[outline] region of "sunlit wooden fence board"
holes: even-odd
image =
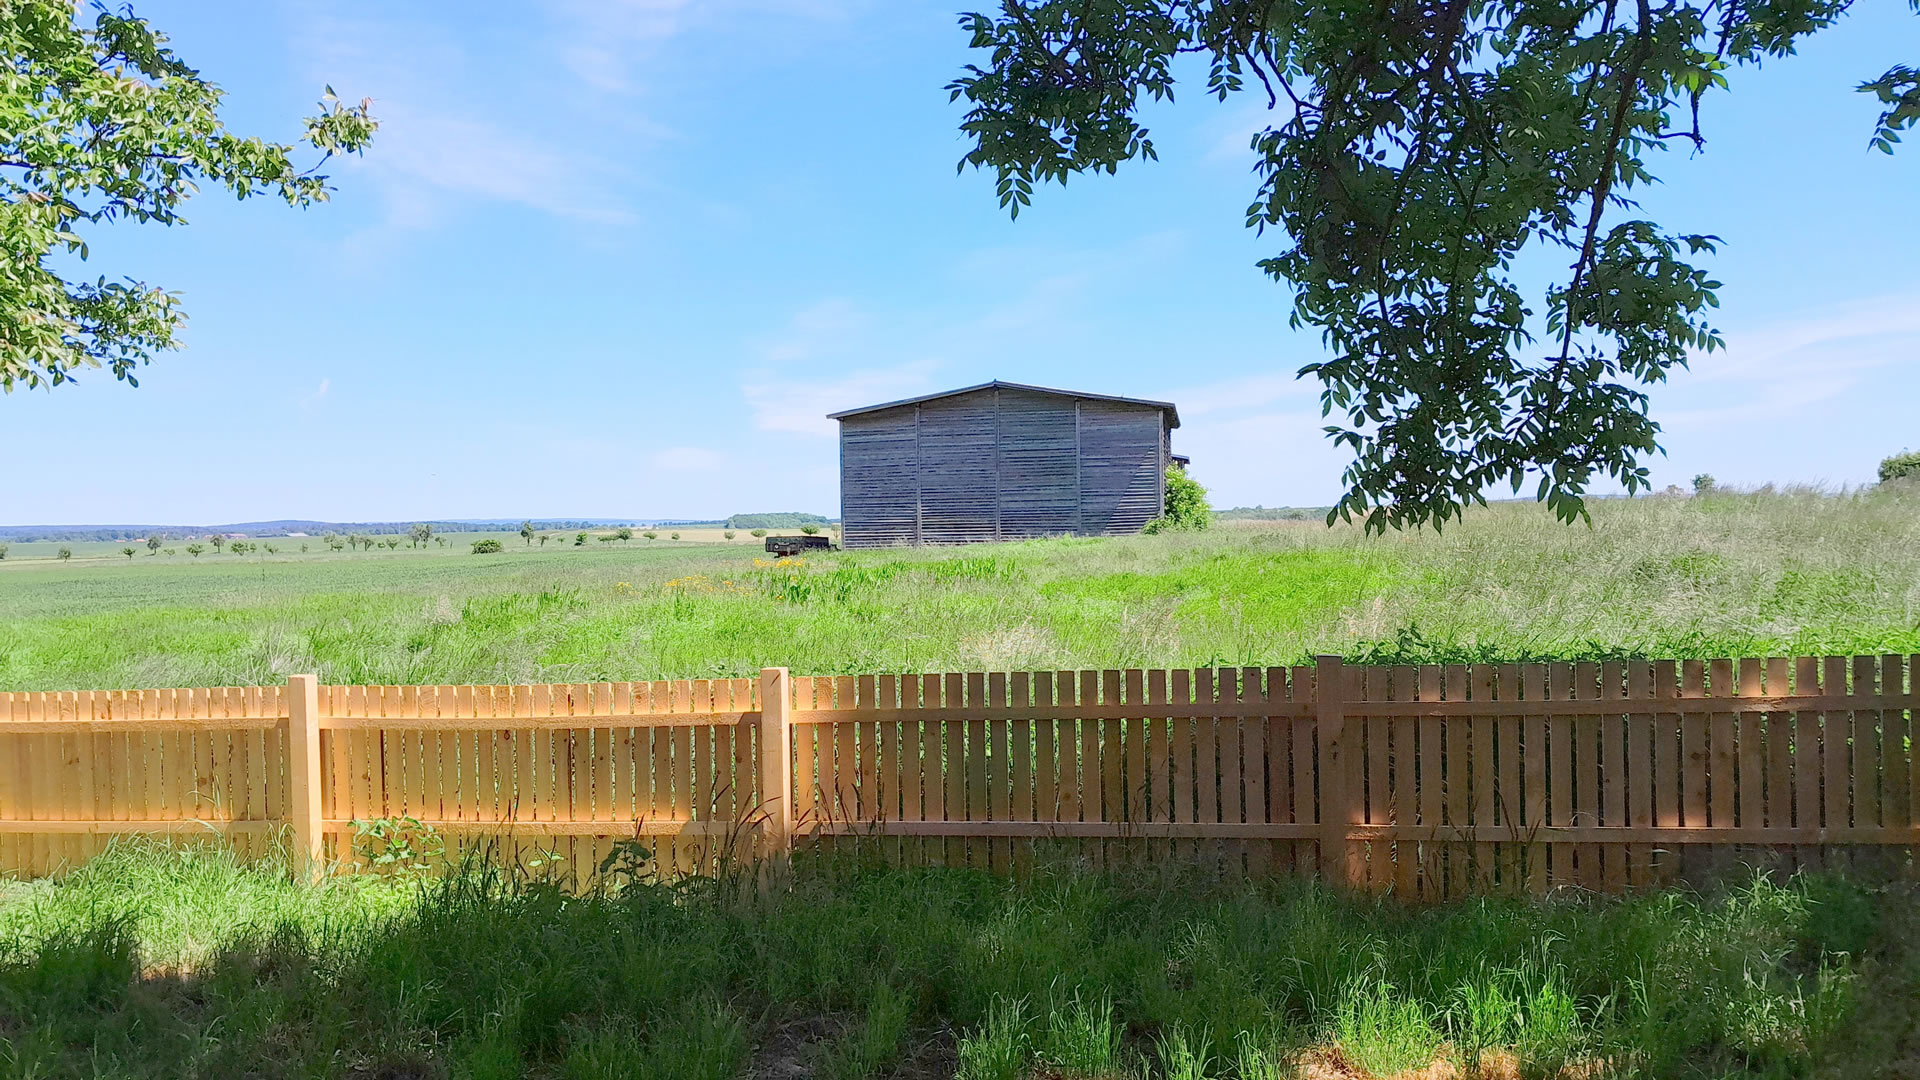
[[[220,838],[252,857],[283,848],[314,866],[352,867],[355,820],[413,817],[441,831],[453,851],[480,844],[501,858],[565,866],[585,878],[621,839],[644,838],[668,873],[707,873],[729,857],[836,848],[898,863],[1023,872],[1043,846],[1107,868],[1188,859],[1225,875],[1310,874],[1415,899],[1572,886],[1608,892],[1724,870],[1743,862],[1912,870],[1920,787],[1911,738],[1920,692],[1920,656],[1355,668],[1328,657],[1312,667],[791,677],[778,668],[751,679],[518,686],[315,686],[303,675],[283,687],[0,693],[0,872],[53,875],[83,863],[116,834]]]

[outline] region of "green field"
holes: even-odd
[[[1357,1080],[1869,1077],[1910,1075],[1920,988],[1920,907],[1910,886],[1878,891],[1828,876],[1738,882],[1715,894],[1465,901],[1427,909],[1337,893],[1300,879],[1231,883],[1162,866],[1105,875],[1058,862],[1017,883],[958,868],[902,871],[802,860],[788,886],[764,893],[727,880],[670,886],[621,881],[580,895],[471,871],[405,885],[361,877],[292,885],[283,866],[239,867],[219,852],[131,847],[113,850],[64,880],[0,886],[0,1072],[9,1077],[355,1077],[430,1080],[729,1080],[734,1077],[840,1080]]]
[[[1319,653],[1397,662],[1920,652],[1920,493],[1884,490],[1850,494],[1789,493],[1595,502],[1593,527],[1561,525],[1533,504],[1497,504],[1449,530],[1372,536],[1313,523],[1230,524],[1202,534],[831,554],[773,567],[744,532],[733,543],[696,539],[526,546],[509,533],[502,554],[472,555],[463,536],[442,547],[355,552],[267,553],[119,557],[109,544],[62,561],[20,544],[0,564],[0,689],[62,689],[267,683],[304,670],[339,683],[551,682],[748,675],[769,664],[805,673],[1292,664]]]

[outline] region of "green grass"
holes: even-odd
[[[818,556],[792,567],[756,566],[754,545],[690,543],[508,545],[501,555],[467,555],[463,539],[417,551],[55,560],[12,555],[0,563],[0,689],[64,689],[269,683],[306,670],[340,683],[551,682],[748,675],[769,664],[807,673],[1289,664],[1323,652],[1382,662],[1485,662],[1554,659],[1920,652],[1920,489],[1838,495],[1809,492],[1595,502],[1593,528],[1561,525],[1533,504],[1495,504],[1446,531],[1367,537],[1352,529],[1288,522],[1224,526],[1207,533]]]
[[[1910,885],[1874,890],[1831,876],[1747,880],[1709,895],[1667,893],[1614,899],[1476,900],[1423,909],[1334,893],[1308,882],[1220,883],[1146,866],[1107,876],[1048,862],[1026,883],[960,870],[891,871],[844,862],[800,862],[787,886],[764,894],[735,882],[636,887],[578,895],[476,871],[402,885],[362,880],[309,887],[203,847],[176,852],[133,843],[116,848],[57,883],[32,883],[0,896],[0,1075],[15,1077],[646,1077],[722,1080],[785,1057],[804,1072],[845,1080],[907,1075],[1012,1080],[1033,1076],[1278,1080],[1301,1065],[1338,1059],[1381,1076],[1441,1059],[1512,1063],[1529,1076],[1768,1077],[1885,1076],[1920,1031],[1920,903]]]

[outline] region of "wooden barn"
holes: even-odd
[[[1174,404],[994,381],[976,386],[829,414],[840,423],[842,543],[849,548],[978,542],[1060,535],[1119,535],[1136,533],[1164,510],[1166,469],[1171,462],[1170,431],[1180,425]]]

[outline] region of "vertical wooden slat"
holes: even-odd
[[[1572,823],[1573,747],[1572,743],[1573,717],[1564,713],[1550,715],[1548,724],[1547,825],[1566,826]],[[1549,884],[1555,886],[1577,882],[1572,865],[1573,845],[1555,842],[1548,846]],[[1574,695],[1574,664],[1551,662],[1548,666],[1548,697],[1557,703],[1571,700]]]
[[[676,822],[691,822],[695,820],[696,790],[695,728],[676,722],[668,730],[672,808],[669,819]],[[699,838],[690,832],[675,838],[672,848],[672,865],[677,874],[691,873],[699,851]],[[690,680],[674,680],[669,685],[670,712],[684,714],[694,712],[694,683]],[[821,680],[814,680],[815,696],[831,698],[830,680],[823,695]],[[823,790],[823,799],[832,797]],[[822,707],[817,700],[814,708]]]
[[[945,747],[942,764],[945,791],[944,796],[945,818],[951,821],[968,821],[968,809],[966,777],[967,765],[964,721],[950,713],[943,721]],[[964,675],[949,672],[944,679],[944,708],[956,711],[963,709],[965,704]],[[964,838],[950,837],[944,843],[943,865],[967,866],[967,846]]]
[[[1548,800],[1548,718],[1542,714],[1526,717],[1522,733],[1523,783],[1522,831],[1530,840],[1525,850],[1524,876],[1527,890],[1536,894],[1545,893],[1549,884],[1548,846],[1538,838],[1537,828],[1547,824]],[[1523,668],[1524,697],[1535,702],[1548,698],[1548,665],[1530,664]]]
[[[1822,790],[1823,768],[1821,749],[1823,738],[1821,714],[1813,710],[1802,710],[1795,713],[1792,759],[1794,793],[1793,800],[1793,819],[1796,830],[1817,831],[1825,824]],[[1817,657],[1799,657],[1794,660],[1794,695],[1813,696],[1819,693],[1821,671]],[[1816,849],[1803,847],[1796,852],[1795,863],[1810,866]]]
[[[1038,821],[1062,821],[1059,803],[1062,771],[1057,718],[1037,720],[1035,735],[1036,772],[1035,777],[1035,816]],[[1042,670],[1034,675],[1034,706],[1038,711],[1053,705],[1055,700],[1055,673]]]
[[[1148,819],[1157,822],[1169,822],[1171,811],[1171,788],[1174,763],[1170,741],[1171,731],[1163,710],[1168,701],[1168,672],[1162,669],[1154,669],[1144,673],[1144,710],[1149,718],[1144,722],[1147,784],[1146,808]],[[1148,844],[1147,849],[1152,860],[1158,864],[1171,857],[1173,846],[1170,840],[1156,838]]]
[[[1849,764],[1853,790],[1852,823],[1857,828],[1873,828],[1880,824],[1880,800],[1879,769],[1881,755],[1878,744],[1881,715],[1879,709],[1857,708],[1850,711],[1851,729]],[[1852,661],[1851,693],[1858,698],[1877,696],[1879,665],[1874,656],[1855,656]]]
[[[1008,720],[1002,718],[987,720],[986,780],[988,789],[988,812],[993,820],[1003,822],[1010,819],[1012,778],[1009,757]],[[994,838],[989,845],[991,870],[996,873],[1005,874],[1011,871],[1011,841],[1005,838]],[[992,709],[1005,709],[1007,701],[1007,680],[1004,672],[988,674],[986,706]]]
[[[1243,726],[1239,716],[1224,716],[1216,725],[1219,766],[1219,817],[1224,824],[1238,824],[1244,821],[1244,795],[1242,783]],[[1239,698],[1238,672],[1231,668],[1217,671],[1215,682],[1217,697],[1223,712],[1236,713]],[[1221,845],[1224,865],[1230,874],[1237,876],[1243,871],[1245,844],[1230,839]]]
[[[1794,719],[1791,713],[1775,712],[1766,715],[1766,745],[1767,767],[1765,824],[1772,829],[1790,829],[1793,825],[1793,782],[1791,757]],[[1770,696],[1788,696],[1791,692],[1789,660],[1783,657],[1770,657],[1765,662],[1765,692]]]
[[[1292,720],[1290,747],[1292,821],[1297,824],[1315,824],[1319,822],[1316,784],[1317,770],[1316,737],[1319,717],[1303,713]],[[1289,683],[1290,701],[1301,707],[1315,703],[1315,668],[1300,665],[1290,668]],[[1320,851],[1319,840],[1303,840],[1296,843],[1294,849],[1294,867],[1297,874],[1315,873],[1328,862]]]
[[[1085,711],[1099,702],[1099,673],[1091,670],[1079,672],[1076,717],[1080,740],[1079,764],[1080,770],[1079,807],[1081,820],[1091,822],[1103,820],[1105,801],[1103,788],[1104,772],[1101,751],[1101,723],[1085,715]],[[1099,840],[1081,844],[1083,851],[1096,866],[1104,865],[1105,846]]]
[[[317,682],[313,675],[290,676],[288,688],[289,719],[288,768],[292,853],[295,872],[312,877],[325,864],[323,804],[320,784],[321,722]]]
[[[1197,798],[1197,820],[1204,823],[1216,823],[1220,820],[1218,787],[1220,778],[1218,720],[1210,715],[1196,719],[1193,775]],[[1218,701],[1214,669],[1204,668],[1194,672],[1194,690],[1196,702],[1212,705]],[[1220,858],[1219,843],[1203,840],[1199,845],[1199,857],[1209,869],[1216,868]]]
[[[277,796],[277,781],[283,757],[279,750],[281,727],[277,722],[279,711],[273,704],[278,688],[258,688],[262,690],[254,699],[254,716],[275,717],[276,723],[272,726],[256,727],[248,733],[249,777],[252,788],[250,800],[256,819],[275,822],[285,820]],[[316,736],[314,755],[316,774],[313,796],[317,807],[321,792],[317,778],[319,760]],[[265,838],[256,834],[255,854],[262,857],[266,854]],[[123,734],[117,741],[122,750],[129,750],[131,740]],[[134,774],[129,768],[121,774],[131,779]],[[122,821],[127,808],[122,804]]]
[[[876,683],[873,707],[881,711],[881,717],[875,726],[879,742],[878,777],[879,821],[901,821],[900,793],[901,785],[901,745],[902,723],[896,715],[899,705],[899,679],[892,675],[881,675]],[[886,857],[892,865],[899,865],[900,845],[896,838],[882,847]]]
[[[1681,823],[1692,828],[1709,825],[1709,776],[1710,766],[1708,717],[1697,700],[1705,697],[1705,666],[1702,661],[1688,660],[1681,663],[1682,697],[1694,702],[1681,716]]]
[[[1824,808],[1824,828],[1831,830],[1845,830],[1851,825],[1849,792],[1850,786],[1850,713],[1844,709],[1824,712],[1822,739],[1822,781]],[[1847,694],[1847,662],[1845,657],[1834,656],[1823,658],[1822,692],[1830,697]],[[1836,862],[1845,865],[1843,858],[1836,858],[1840,853],[1822,852],[1829,864]]]
[[[1471,719],[1465,714],[1457,712],[1445,719],[1442,729],[1444,753],[1445,811],[1447,824],[1453,828],[1471,824],[1471,771],[1470,752]],[[1448,896],[1464,896],[1471,887],[1472,845],[1451,841],[1446,847],[1446,879]],[[1441,669],[1442,697],[1447,700],[1463,700],[1467,698],[1468,670],[1464,665],[1448,665]]]
[[[938,784],[927,781],[936,758],[933,754],[937,742],[930,733],[935,725],[916,719],[902,725],[902,821],[923,820],[923,791],[938,790]],[[924,703],[930,704],[938,700],[939,690],[935,677],[908,675],[902,681],[902,708],[908,710],[922,709]],[[919,838],[904,838],[901,846],[902,858],[907,865],[916,866],[925,864],[925,841]]]
[[[1599,790],[1600,712],[1597,704],[1594,712],[1581,714],[1572,718],[1571,730],[1572,734],[1573,778],[1571,788],[1572,810],[1569,820],[1572,824],[1591,826],[1600,824],[1600,805]],[[1600,846],[1593,844],[1581,844],[1574,850],[1575,880],[1585,888],[1597,891],[1604,886]],[[1577,699],[1597,702],[1603,695],[1598,664],[1590,662],[1576,664],[1574,687]]]
[[[1907,814],[1909,822],[1920,825],[1920,741],[1920,706],[1908,709],[1907,726],[1908,759],[1906,763]],[[1909,696],[1920,696],[1920,652],[1906,657],[1906,689]],[[1914,844],[1907,849],[1909,875],[1920,875],[1920,844]]]
[[[634,806],[637,733],[631,720],[624,720],[612,733],[611,793],[613,797],[610,812],[615,820],[631,822],[639,815]],[[636,711],[633,682],[619,682],[612,685],[611,709],[615,716],[633,716]],[[486,770],[484,748],[482,770]]]
[[[1880,806],[1883,826],[1890,830],[1911,827],[1910,779],[1906,757],[1910,730],[1905,712],[1899,709],[1887,709],[1880,712],[1882,797]],[[1887,655],[1880,658],[1881,669],[1880,691],[1883,695],[1892,696],[1908,692],[1904,680],[1905,658],[1899,655]],[[1902,861],[1908,854],[1897,846],[1885,851],[1889,861]]]
[[[1645,711],[1633,713],[1627,719],[1627,805],[1626,824],[1636,827],[1649,827],[1655,822],[1655,724],[1665,724],[1667,718],[1653,716],[1651,703],[1655,696],[1654,666],[1646,661],[1630,661],[1627,666],[1627,696]],[[1651,849],[1645,844],[1632,844],[1625,847],[1626,876],[1629,887],[1645,886],[1651,875]]]
[[[1116,717],[1102,720],[1101,774],[1102,778],[1102,821],[1119,822],[1124,820],[1124,753],[1122,745],[1122,721]],[[1100,674],[1102,701],[1108,705],[1117,704],[1120,696],[1121,674],[1118,670],[1106,670]],[[1124,860],[1126,853],[1124,843],[1110,842],[1103,845],[1109,862]]]
[[[1627,695],[1625,667],[1620,661],[1606,661],[1601,666],[1601,700],[1611,703],[1603,714],[1600,723],[1601,746],[1597,763],[1601,823],[1610,827],[1626,826],[1627,822],[1627,782],[1625,774],[1627,723],[1621,704]],[[1624,891],[1628,886],[1625,849],[1621,844],[1605,845],[1601,854],[1603,887],[1610,892]]]
[[[23,735],[24,750],[20,777],[24,800],[29,810],[28,821],[58,819],[57,791],[53,788],[57,747],[55,737],[46,735]],[[23,838],[25,875],[35,877],[52,873],[55,850],[46,833],[32,833]],[[30,722],[45,720],[45,693],[23,693],[18,700],[24,714],[23,719]]]
[[[1078,677],[1073,671],[1056,671],[1054,684],[1055,708],[1059,719],[1056,736],[1059,765],[1057,786],[1059,818],[1064,821],[1082,820],[1083,806],[1087,797],[1087,779],[1082,767],[1082,741],[1079,722],[1075,717],[1078,700]],[[1084,845],[1073,845],[1073,850],[1084,853]]]
[[[76,733],[65,737],[65,750],[68,766],[66,785],[67,797],[67,820],[97,819],[96,802],[98,787],[94,744],[90,735]],[[91,704],[91,694],[61,693],[61,719],[66,720],[84,719]],[[91,857],[95,849],[96,838],[82,835],[69,837],[69,870],[75,869]],[[231,813],[229,792],[222,790],[223,803],[215,809],[215,818],[227,818]],[[231,738],[221,732],[223,747]]]
[[[1283,823],[1291,820],[1290,762],[1291,722],[1286,716],[1270,714],[1266,719],[1264,754],[1266,772],[1265,783],[1269,822]],[[1280,710],[1276,706],[1287,701],[1286,668],[1271,665],[1266,670],[1266,700],[1275,714]],[[1269,847],[1272,873],[1291,872],[1294,845],[1288,841],[1275,841]]]
[[[1393,815],[1400,832],[1394,847],[1394,889],[1397,896],[1407,900],[1417,899],[1428,886],[1426,864],[1432,845],[1423,844],[1417,837],[1416,829],[1432,823],[1423,820],[1421,810],[1425,794],[1422,787],[1420,737],[1426,721],[1414,716],[1394,717],[1388,725],[1393,766],[1391,776],[1394,800]],[[1397,668],[1388,673],[1388,700],[1415,700],[1419,697],[1416,682],[1409,679],[1413,669]]]
[[[18,771],[15,763],[22,756],[19,737],[13,733],[0,733],[0,820],[16,821],[25,819],[16,790]],[[18,832],[0,832],[0,876],[21,873],[17,850]],[[0,721],[11,721],[13,693],[0,690]]]
[[[1367,743],[1367,824],[1385,824],[1396,821],[1394,810],[1394,787],[1392,733],[1394,718],[1366,712],[1365,705],[1356,704],[1353,711],[1366,714],[1347,721],[1364,732]],[[1398,840],[1384,840],[1367,845],[1367,884],[1378,890],[1394,890],[1403,900],[1416,895],[1408,888],[1417,858],[1413,855],[1419,846],[1404,831]],[[1397,701],[1391,676],[1384,667],[1368,667],[1359,671],[1359,701]],[[1414,822],[1407,818],[1407,827]]]
[[[1764,743],[1762,713],[1743,710],[1738,719],[1737,824],[1744,828],[1765,826],[1764,798],[1767,760]],[[1762,661],[1756,658],[1744,658],[1739,661],[1737,691],[1740,697],[1750,699],[1762,696]]]
[[[1195,803],[1196,797],[1194,739],[1195,721],[1190,717],[1175,717],[1172,721],[1170,776],[1171,795],[1170,822],[1187,823],[1195,821]],[[1192,700],[1191,673],[1185,669],[1177,669],[1170,672],[1172,703],[1187,704]],[[1176,858],[1190,861],[1198,858],[1198,844],[1190,839],[1173,842],[1172,849]]]
[[[966,820],[983,821],[988,818],[989,808],[986,766],[986,725],[984,719],[970,719],[966,724]],[[977,672],[966,675],[966,703],[968,708],[978,708],[985,704],[985,675]],[[989,864],[989,847],[985,838],[970,838],[966,846],[967,865],[985,869]]]
[[[1709,794],[1709,820],[1716,827],[1733,825],[1736,802],[1735,777],[1737,765],[1737,719],[1731,705],[1723,705],[1710,717],[1708,770]],[[1729,699],[1735,695],[1734,666],[1730,659],[1714,659],[1709,664],[1711,696],[1717,699]],[[1706,848],[1705,856],[1715,868],[1723,865],[1731,853],[1720,844]]]
[[[922,677],[923,706],[930,714],[922,721],[923,771],[922,788],[926,820],[948,820],[946,807],[947,775],[945,770],[944,727],[937,711],[944,706],[945,681],[939,676],[929,674]],[[945,857],[945,842],[930,839],[922,841],[919,846],[921,861],[934,865],[943,864]]]
[[[1146,752],[1145,673],[1138,668],[1124,671],[1122,693],[1130,714],[1124,722],[1123,739],[1126,750],[1125,774],[1126,794],[1126,820],[1137,822],[1150,820],[1151,785],[1147,777]]]
[[[1269,819],[1266,785],[1267,765],[1266,733],[1267,721],[1258,708],[1267,700],[1262,684],[1262,668],[1244,667],[1240,674],[1240,700],[1244,705],[1240,722],[1242,765],[1242,781],[1244,788],[1242,820],[1255,825],[1267,823]],[[1264,876],[1270,873],[1272,843],[1248,841],[1242,844],[1249,873]]]
[[[1659,826],[1676,826],[1681,824],[1681,778],[1679,678],[1677,661],[1654,661],[1652,668],[1653,696],[1658,704],[1649,726],[1652,742],[1652,824]],[[1647,884],[1664,875],[1672,859],[1667,855],[1648,847],[1642,850],[1647,859]]]
[[[1021,717],[1010,724],[1010,739],[1011,792],[1010,819],[1018,821],[1035,820],[1034,758],[1033,721]],[[1031,674],[1025,671],[1012,673],[1010,681],[1011,705],[1017,710],[1032,707]],[[1031,869],[1031,842],[1016,839],[1012,846],[1015,873],[1023,873]]]
[[[827,726],[819,723],[795,724],[792,734],[795,750],[794,783],[794,828],[810,835],[810,828],[820,823],[822,817],[821,744],[826,738]],[[793,707],[800,710],[814,710],[812,683],[811,677],[791,677],[794,698]],[[669,737],[663,728],[655,734],[657,745],[666,745]],[[807,840],[808,850],[818,850],[818,843],[811,838]],[[831,741],[826,741],[827,754],[831,754]],[[656,783],[664,782],[657,775]]]
[[[1489,892],[1495,883],[1496,854],[1493,838],[1496,834],[1494,766],[1495,720],[1483,712],[1476,712],[1470,721],[1472,741],[1471,752],[1471,792],[1473,804],[1470,820],[1476,839],[1471,855],[1470,865],[1473,888]],[[1493,665],[1473,665],[1469,670],[1470,684],[1467,698],[1477,705],[1489,704],[1495,698],[1497,674]]]
[[[1435,715],[1418,719],[1414,780],[1418,803],[1419,825],[1425,830],[1436,830],[1445,823],[1447,789],[1443,763],[1445,721]],[[1438,666],[1403,666],[1393,669],[1396,692],[1403,700],[1438,701],[1442,699],[1442,671]],[[1419,895],[1432,899],[1442,898],[1446,893],[1445,845],[1437,841],[1421,844],[1417,867]]]

